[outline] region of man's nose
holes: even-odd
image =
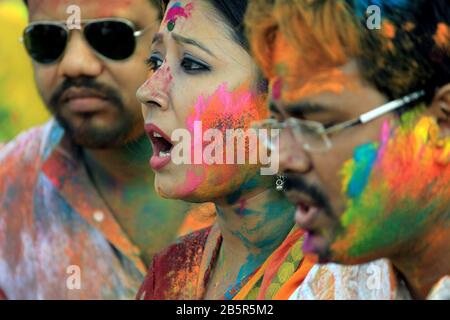
[[[286,128],[281,131],[278,151],[279,153],[279,163],[281,172],[291,171],[303,174],[309,172],[312,168],[312,163],[308,153],[304,149],[301,142],[296,139],[290,129]]]
[[[86,42],[83,38],[82,34],[78,31],[72,31],[63,56],[59,64],[59,71],[60,75],[70,78],[75,78],[84,76],[87,77],[96,77],[101,74],[103,67],[103,63],[90,46]]]

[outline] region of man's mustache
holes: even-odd
[[[318,206],[322,208],[327,215],[333,216],[333,211],[329,200],[325,193],[318,187],[312,184],[308,183],[304,177],[300,174],[292,173],[284,173],[285,181],[284,188],[286,192],[297,192],[302,193],[306,195]]]
[[[77,78],[65,78],[63,82],[57,88],[52,95],[50,99],[49,104],[52,109],[56,111],[62,102],[63,94],[68,90],[72,88],[83,89],[87,89],[98,94],[100,96],[104,97],[111,102],[111,104],[119,109],[124,110],[124,104],[122,98],[116,89],[104,84],[97,82],[94,78],[86,77],[79,77]]]

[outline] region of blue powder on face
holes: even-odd
[[[355,165],[352,176],[349,183],[347,190],[347,195],[352,198],[355,198],[360,196],[364,190],[368,182],[371,172],[377,158],[377,154],[378,146],[374,142],[369,144],[361,145],[354,150],[354,159]]]

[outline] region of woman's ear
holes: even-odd
[[[441,131],[441,137],[450,137],[450,82],[439,89],[435,95],[429,109],[430,114],[435,117],[440,127]]]

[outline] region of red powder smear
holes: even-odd
[[[283,83],[283,81],[281,77],[277,77],[271,86],[272,92],[272,99],[276,101],[277,101],[281,98]]]
[[[381,161],[383,157],[390,138],[391,134],[389,123],[386,119],[382,126],[380,137],[380,145],[377,156],[377,162]]]
[[[450,39],[450,31],[449,26],[444,23],[440,23],[437,25],[437,29],[435,34],[433,37],[434,41],[436,42],[437,46],[444,49],[449,47]]]
[[[191,16],[191,12],[193,8],[193,4],[192,3],[188,3],[185,7],[181,7],[181,4],[177,2],[169,9],[166,15],[164,22],[166,22],[170,21],[174,22],[180,17],[187,18]]]
[[[148,79],[146,81],[142,86],[144,88],[148,91],[153,98],[159,97],[162,93],[167,94],[170,89],[172,82],[173,78],[171,70],[169,66],[164,61],[162,67],[155,72],[150,74]]]

